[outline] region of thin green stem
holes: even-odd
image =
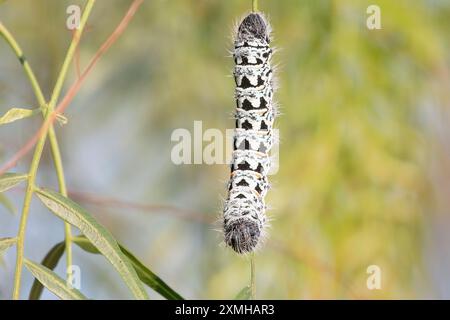
[[[31,164],[29,173],[28,182],[25,195],[24,204],[22,211],[17,239],[16,252],[17,252],[15,272],[14,282],[13,297],[16,300],[20,298],[20,292],[21,276],[23,261],[24,244],[26,227],[32,195],[33,194],[34,184],[36,177],[36,175],[46,138],[46,135],[42,135],[37,143]],[[51,114],[47,113],[46,117]]]
[[[255,274],[255,260],[253,252],[251,255],[250,262],[250,268],[251,266],[250,275],[250,284],[251,296],[252,300],[255,300],[256,298],[256,293]]]
[[[75,32],[72,40],[67,51],[66,56],[59,74],[49,102],[47,110],[48,114],[52,113],[55,107],[61,92],[63,84],[69,68],[88,18],[95,2],[95,0],[88,0],[78,27]],[[67,188],[65,183],[63,167],[59,148],[54,148],[52,152],[60,188],[60,192],[62,195],[67,197]],[[66,257],[66,270],[67,272],[72,265],[72,233],[70,224],[65,221],[65,235]],[[67,281],[71,284],[71,274],[67,273]],[[49,130],[49,136],[51,139],[51,133]]]
[[[79,25],[74,34],[71,42],[67,51],[66,56],[55,84],[48,106],[47,111],[49,114],[53,112],[61,92],[63,84],[67,74],[68,69],[73,58],[74,54],[79,42],[86,23],[95,2],[95,0],[88,0]],[[62,195],[67,197],[67,190],[63,172],[63,167],[59,148],[55,148],[52,152],[55,161],[54,161],[60,187],[60,191]],[[66,256],[66,270],[67,272],[72,265],[72,233],[70,224],[65,221],[65,234]],[[67,273],[67,281],[71,284],[71,274]],[[51,136],[50,131],[48,136]]]
[[[45,99],[41,89],[32,69],[24,55],[23,52],[17,42],[12,35],[0,21],[0,34],[6,41],[13,50],[22,65],[27,76],[30,82],[37,99],[40,107],[45,107],[46,105]]]
[[[16,40],[4,25],[0,22],[0,33],[12,49],[18,58],[29,80],[44,118],[48,107],[43,93],[34,73],[30,65],[25,57],[21,48]],[[67,191],[64,174],[59,146],[53,125],[49,129],[48,135],[51,147],[51,152],[53,157],[56,173],[58,178],[59,190],[65,196],[67,196]],[[67,266],[72,265],[72,257],[70,244],[71,234],[70,225],[65,222],[65,235],[67,248],[66,252]]]
[[[258,10],[258,0],[252,0],[252,10],[253,12],[257,12]]]
[[[52,133],[54,136],[54,142],[56,147],[51,149],[52,155],[54,160],[55,170],[57,175],[60,193],[67,198],[67,189],[65,181],[64,173],[60,151],[54,130],[49,130],[48,134],[51,143],[52,139]],[[69,223],[65,222],[64,225],[65,229],[66,261],[66,271],[72,264],[72,249],[71,240],[72,236],[71,227]],[[71,284],[71,274],[67,273],[67,281]]]
[[[32,197],[35,186],[36,175],[43,149],[49,130],[44,130],[37,143],[30,168],[28,181],[19,228],[17,247],[17,254],[15,272],[14,282],[13,299],[19,299],[20,295],[21,273],[22,273],[24,245],[26,226]],[[60,73],[57,80],[50,102],[47,106],[44,119],[44,123],[51,116],[63,84],[67,71],[69,65],[73,57],[76,47],[78,44],[85,25],[93,6],[96,0],[89,0],[82,15],[79,27],[75,32],[68,50]],[[60,170],[62,170],[62,162],[58,148],[58,153],[52,155],[57,157],[58,161],[55,162]],[[69,237],[66,236],[66,245],[70,243],[70,231],[66,227],[66,232],[69,231]],[[58,176],[58,181],[64,180],[62,172]],[[71,258],[67,260],[71,264]],[[64,187],[65,190],[65,183],[63,183]]]

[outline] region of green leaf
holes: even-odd
[[[120,249],[116,241],[108,230],[96,221],[92,216],[76,203],[56,192],[48,190],[37,189],[36,194],[45,205],[55,214],[62,219],[79,229],[90,241],[110,262],[116,269],[132,292],[137,299],[148,299],[148,296],[136,272],[128,259]]]
[[[0,125],[1,125],[13,122],[17,120],[18,120],[32,116],[40,112],[40,109],[28,109],[16,108],[12,108],[6,112],[1,118],[0,116]]]
[[[142,282],[143,282],[169,300],[183,300],[183,298],[176,292],[172,289],[160,278],[150,270],[141,262],[130,252],[125,248],[121,246],[122,251],[130,260],[138,275]]]
[[[68,122],[68,121],[67,117],[62,114],[58,113],[56,115],[56,119],[61,126],[67,124]]]
[[[70,288],[63,279],[62,279],[50,269],[27,259],[25,259],[25,265],[32,274],[37,279],[48,289],[61,299],[66,300],[85,300],[87,299],[81,292],[74,288]]]
[[[0,204],[2,204],[10,213],[15,214],[16,214],[16,209],[13,204],[7,196],[2,193],[0,193]]]
[[[57,265],[65,250],[65,242],[60,242],[53,247],[47,254],[40,264],[46,267],[50,270],[53,270]],[[43,290],[43,284],[36,279],[35,279],[31,288],[29,296],[29,300],[39,300]]]
[[[3,256],[7,249],[13,245],[17,242],[17,238],[0,238],[0,265],[4,267],[4,263]]]
[[[238,293],[234,299],[235,300],[251,300],[251,290],[250,286],[246,286]]]
[[[137,273],[142,282],[143,282],[151,288],[153,289],[164,297],[169,300],[183,300],[183,297],[181,296],[171,288],[160,278],[150,270],[129,251],[121,245],[119,244],[120,249],[130,261]],[[79,246],[84,250],[91,253],[98,254],[99,252],[86,237],[81,236],[79,237],[74,237],[72,241]]]
[[[170,300],[183,300],[183,298],[150,270],[146,267],[131,253],[119,244],[119,246],[123,253],[129,258],[139,277],[144,283],[167,299]],[[41,264],[52,270],[56,267],[65,250],[65,242],[61,242],[57,244],[50,250],[42,261]],[[84,236],[77,236],[72,238],[73,242],[85,251],[94,254],[100,254],[97,248]],[[42,284],[37,280],[35,280],[31,289],[29,297],[30,300],[38,300],[42,292],[43,288]]]
[[[0,192],[3,192],[13,187],[19,183],[27,179],[29,175],[25,174],[10,173],[6,173],[0,176]]]
[[[0,255],[4,255],[2,254],[10,247],[16,243],[17,239],[15,238],[0,238]]]

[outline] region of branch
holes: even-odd
[[[46,134],[46,133],[55,120],[58,113],[63,113],[79,90],[88,75],[101,57],[112,45],[120,36],[126,28],[141,4],[142,4],[143,0],[134,0],[125,16],[107,40],[103,44],[97,52],[85,70],[77,81],[72,85],[63,99],[49,116],[40,128],[15,155],[0,168],[0,175],[16,165],[18,161],[26,155],[34,146],[42,135]]]

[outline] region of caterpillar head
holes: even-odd
[[[225,243],[229,246],[236,252],[240,254],[252,252],[254,250],[258,243],[259,238],[261,234],[260,228],[257,222],[249,219],[240,218],[230,222],[224,226]]]
[[[240,42],[259,40],[268,43],[271,41],[269,36],[270,32],[270,28],[266,20],[261,14],[257,13],[251,13],[246,16],[240,24],[238,30],[237,36],[237,40]]]

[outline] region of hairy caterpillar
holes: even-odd
[[[253,251],[261,242],[266,225],[266,207],[264,198],[269,188],[267,176],[271,165],[269,154],[274,141],[272,129],[275,116],[273,97],[274,88],[273,83],[273,71],[270,64],[272,50],[269,45],[270,41],[270,27],[263,15],[259,13],[251,13],[244,18],[238,28],[234,43],[234,50],[233,55],[235,63],[234,76],[236,86],[235,90],[236,108],[235,117],[236,121],[230,179],[228,186],[228,196],[225,202],[223,212],[223,227],[225,243],[238,253],[248,253]]]

